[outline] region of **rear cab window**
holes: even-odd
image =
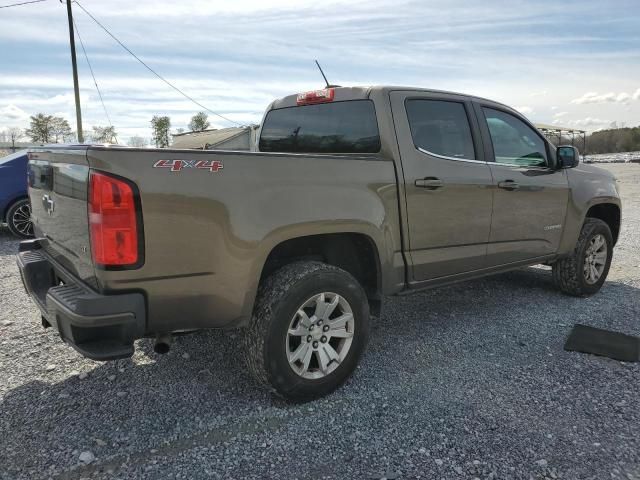
[[[406,109],[412,136],[415,147],[429,154],[455,159],[476,160],[476,155],[469,120],[464,105],[460,102],[441,100],[419,99],[407,99],[406,104]]]
[[[381,145],[374,104],[372,100],[351,100],[346,101],[287,107],[268,111],[263,123],[258,149],[263,152],[312,153],[337,154],[342,153],[379,153]]]

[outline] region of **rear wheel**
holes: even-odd
[[[284,267],[267,278],[260,287],[251,323],[244,337],[244,343],[248,367],[257,380],[272,387],[279,395],[292,400],[308,400],[326,395],[342,384],[350,375],[356,367],[367,342],[369,333],[369,309],[366,296],[361,286],[349,273],[336,267],[318,262],[297,262]]]
[[[31,207],[28,199],[22,199],[13,204],[9,209],[7,213],[6,220],[9,230],[16,236],[23,238],[33,237],[33,225],[31,221]]]
[[[577,243],[571,255],[556,262],[553,266],[553,279],[556,286],[565,293],[576,296],[589,296],[599,291],[605,281],[611,264],[613,249],[613,238],[609,227],[603,220],[592,218],[587,218],[583,226]]]

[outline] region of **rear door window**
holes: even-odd
[[[263,124],[259,145],[260,151],[267,152],[311,153],[377,153],[380,149],[380,139],[374,105],[371,100],[354,100],[313,105],[290,107],[272,110],[267,115]]]
[[[458,102],[450,101],[419,99],[408,99],[405,103],[413,140],[416,147],[429,153],[454,159],[475,159],[476,157],[469,121],[464,104]]]

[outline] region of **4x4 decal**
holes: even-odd
[[[175,159],[173,160],[158,160],[153,166],[153,168],[168,168],[172,172],[179,172],[184,169],[188,168],[203,169],[215,173],[223,169],[223,162],[216,160],[187,160]]]

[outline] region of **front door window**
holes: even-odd
[[[534,130],[521,120],[514,116],[498,110],[484,107],[483,111],[490,132],[496,163],[529,167],[533,166],[540,167],[547,167],[547,156],[545,144],[541,137]]]

